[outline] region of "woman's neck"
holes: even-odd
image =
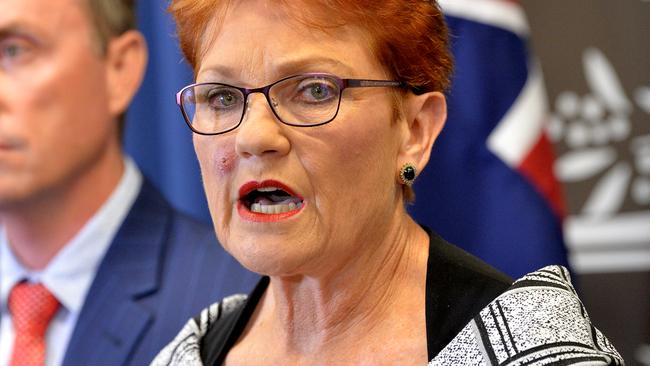
[[[416,339],[423,344],[426,352],[426,335],[424,314],[425,302],[426,265],[428,256],[428,234],[405,214],[392,228],[375,236],[375,243],[358,243],[373,249],[344,263],[326,275],[314,277],[298,276],[289,278],[272,277],[269,289],[264,296],[253,319],[249,324],[249,330],[255,330],[256,326],[282,350],[299,355],[322,355],[328,350],[343,350],[346,345],[362,351],[364,341],[384,343],[391,339]]]

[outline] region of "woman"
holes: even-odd
[[[232,296],[213,306],[188,323],[179,336],[153,362],[160,365],[337,364],[385,364],[389,365],[523,363],[575,362],[589,360],[599,364],[620,363],[620,357],[601,334],[591,327],[561,267],[549,267],[513,284],[510,279],[414,222],[404,208],[413,195],[410,186],[427,163],[432,145],[444,125],[446,114],[444,94],[451,69],[444,19],[435,3],[428,1],[341,1],[313,2],[246,0],[174,0],[171,5],[184,53],[195,72],[197,83],[182,89],[176,98],[191,129],[214,225],[221,243],[244,266],[265,276],[249,296]]]

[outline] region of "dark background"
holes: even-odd
[[[544,1],[522,0],[531,28],[532,48],[540,60],[543,69],[551,111],[555,110],[558,94],[570,90],[582,98],[593,93],[585,79],[583,56],[585,49],[595,48],[601,51],[611,63],[633,110],[623,114],[630,124],[629,136],[622,138],[591,142],[582,148],[591,149],[614,147],[617,156],[615,164],[627,164],[631,169],[630,191],[634,182],[648,181],[648,172],[638,165],[639,154],[632,149],[632,141],[639,136],[650,136],[650,115],[635,100],[635,95],[641,87],[650,88],[650,2],[638,0],[598,0]],[[622,354],[628,365],[650,365],[650,356],[642,356],[641,345],[650,343],[650,267],[629,269],[624,264],[612,268],[603,268],[601,273],[597,266],[584,269],[576,266],[578,288],[591,317]],[[582,211],[586,202],[607,171],[577,182],[565,182],[564,187],[570,214],[575,217],[583,217],[588,214]],[[596,219],[606,221],[625,213],[649,213],[650,205],[633,199],[629,191],[615,211]],[[644,235],[650,227],[650,218],[643,227],[638,228],[640,241],[633,244],[640,256],[650,252],[650,237]],[[612,242],[604,248],[603,254],[623,250],[630,243]],[[600,120],[582,122],[596,129],[614,112],[606,108]],[[572,150],[561,138],[555,144],[558,158]],[[589,250],[589,242],[572,251],[574,259]],[[568,240],[570,251],[574,243]],[[647,151],[642,159],[648,159]]]

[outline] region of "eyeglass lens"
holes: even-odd
[[[282,80],[272,84],[268,90],[267,98],[275,115],[283,122],[287,124],[301,126],[309,126],[328,122],[337,115],[341,91],[338,80],[326,75],[301,75]],[[207,83],[196,85],[184,90],[181,95],[182,105],[189,121],[195,130],[202,133],[217,133],[226,131],[236,127],[241,121],[246,110],[246,99],[245,90],[224,84],[212,83]]]

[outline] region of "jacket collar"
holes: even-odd
[[[119,230],[99,268],[79,317],[68,346],[63,364],[68,365],[90,364],[99,365],[103,364],[112,365],[124,364],[133,348],[140,340],[142,335],[153,321],[153,313],[142,305],[146,298],[153,295],[158,290],[166,232],[171,218],[171,209],[149,182],[144,181],[140,193],[127,217]]]

